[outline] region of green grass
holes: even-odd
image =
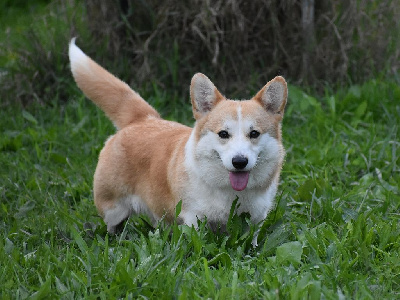
[[[76,92],[73,100],[64,105],[32,106],[24,109],[16,105],[1,108],[0,117],[0,283],[0,299],[47,298],[77,299],[152,298],[194,299],[199,298],[226,299],[345,299],[395,299],[400,297],[400,144],[399,139],[400,87],[395,83],[377,80],[317,99],[292,86],[283,125],[283,133],[287,156],[277,200],[277,207],[263,224],[256,249],[251,246],[254,227],[247,227],[247,216],[232,216],[229,221],[229,235],[214,234],[202,224],[197,231],[186,226],[160,224],[157,228],[151,228],[144,218],[134,217],[129,220],[121,234],[110,237],[102,220],[97,215],[93,202],[91,185],[98,154],[107,136],[114,132],[112,125],[95,106]],[[151,102],[170,118],[189,123],[190,104],[170,110],[167,104],[173,97],[155,92]]]
[[[33,4],[22,0],[2,0],[0,3],[0,45],[4,48],[6,47],[2,44],[7,42],[7,40],[12,39],[25,33],[26,30],[32,26],[32,20],[37,16],[41,15],[45,11],[45,7],[48,1],[44,0],[36,0]],[[15,57],[14,53],[0,54],[0,70],[14,61],[16,57]]]

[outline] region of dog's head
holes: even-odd
[[[269,82],[250,100],[238,101],[228,100],[218,91],[214,85],[205,75],[199,73],[193,76],[190,90],[193,112],[196,123],[191,139],[187,145],[187,149],[192,157],[188,159],[190,167],[212,186],[230,186],[239,192],[247,187],[264,187],[269,185],[274,176],[280,169],[284,156],[284,151],[281,141],[281,123],[287,99],[287,83],[280,75]]]

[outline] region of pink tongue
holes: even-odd
[[[237,191],[241,191],[245,189],[248,183],[249,176],[249,172],[248,172],[242,171],[244,172],[229,172],[229,176],[231,185],[233,189]]]

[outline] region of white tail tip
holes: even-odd
[[[87,66],[88,58],[87,56],[75,43],[76,38],[72,38],[69,44],[69,58],[71,65],[71,69],[73,73],[75,69],[79,66],[83,67]]]

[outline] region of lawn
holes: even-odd
[[[156,228],[149,227],[145,217],[133,217],[126,223],[122,233],[111,237],[106,232],[106,227],[93,206],[92,179],[98,155],[106,138],[115,131],[110,121],[88,100],[75,89],[71,89],[71,100],[64,104],[55,102],[48,106],[34,105],[23,108],[16,104],[3,107],[0,112],[0,283],[0,299],[56,299],[89,299],[140,298],[195,299],[200,298],[233,299],[394,299],[400,297],[400,131],[400,89],[397,83],[377,79],[336,92],[327,90],[325,97],[314,98],[297,87],[290,86],[288,103],[283,125],[283,137],[287,154],[277,198],[277,207],[263,223],[256,248],[251,247],[254,227],[247,225],[248,216],[235,216],[233,208],[228,227],[229,234],[214,234],[202,223],[198,231],[187,226],[161,224]],[[190,103],[156,91],[147,99],[168,118],[191,124]],[[176,103],[169,109],[169,102]]]

